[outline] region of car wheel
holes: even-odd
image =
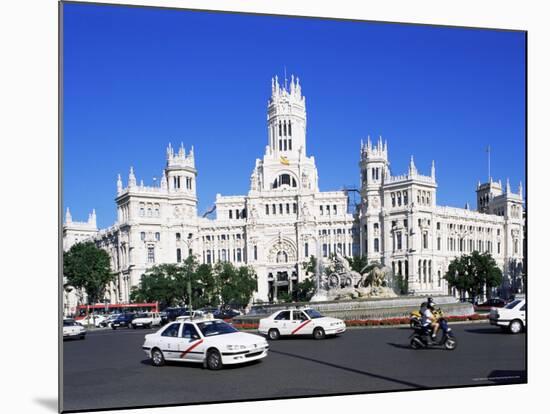
[[[316,339],[324,339],[325,337],[325,332],[323,328],[318,327],[314,329],[313,333],[313,337]]]
[[[117,328],[118,327],[111,325],[113,326],[111,326],[113,330],[116,330]]]
[[[136,325],[132,324],[131,327],[134,329],[136,329]],[[130,327],[130,326],[129,325],[129,327]]]
[[[151,329],[152,325],[151,323],[146,325],[145,324],[144,328],[149,329]]]
[[[271,340],[277,340],[280,338],[280,334],[278,330],[279,329],[270,329],[268,332],[268,338]]]
[[[511,322],[510,321],[509,330],[512,334],[516,334],[521,332],[523,328],[523,325],[521,321],[516,319]]]
[[[165,361],[164,357],[162,353],[158,348],[154,348],[151,353],[151,357],[152,363],[153,365],[158,367],[164,365]]]
[[[80,340],[84,340],[85,339],[85,335],[81,335],[80,338]]]
[[[221,355],[217,350],[213,349],[213,350],[208,351],[206,358],[206,364],[209,370],[218,370],[222,368],[223,366]]]

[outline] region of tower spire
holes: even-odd
[[[431,177],[434,182],[435,180],[435,162],[436,161],[432,160],[431,173]]]
[[[130,167],[130,169],[128,181],[128,187],[135,187],[136,185],[136,178],[135,176],[133,167]]]
[[[413,155],[411,155],[409,167],[409,176],[417,175],[416,174],[417,172],[416,167],[414,163],[414,159]]]
[[[123,186],[120,173],[119,172],[117,179],[117,194],[120,194],[122,191]]]
[[[518,190],[518,195],[521,197],[519,198],[523,198],[523,188],[522,183],[520,180]]]
[[[65,217],[65,223],[68,224],[72,222],[72,217],[69,209],[67,206]]]

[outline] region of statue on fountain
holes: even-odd
[[[352,299],[361,298],[385,298],[397,296],[391,287],[391,278],[392,274],[391,269],[378,263],[368,266],[362,270],[362,274],[356,271],[352,270],[348,260],[338,251],[323,263],[324,272],[320,272],[319,278],[320,282],[319,290],[314,296],[311,301]]]

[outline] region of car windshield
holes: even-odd
[[[227,323],[222,321],[207,321],[196,324],[205,338],[206,337],[211,336],[231,333],[238,332],[234,327]]]
[[[145,313],[141,313],[137,315],[136,318],[145,318],[149,317],[149,314]]]
[[[507,309],[512,309],[516,307],[521,301],[522,300],[515,300],[511,302],[504,307]]]
[[[306,309],[305,312],[311,319],[320,318],[324,316],[319,313],[319,312],[313,309]]]

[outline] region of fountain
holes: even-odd
[[[344,300],[363,298],[392,298],[397,296],[392,287],[393,283],[393,275],[390,268],[377,264],[362,269],[362,274],[351,269],[347,259],[338,252],[334,256],[324,261],[318,259],[316,269],[317,289],[310,301],[314,302]]]

